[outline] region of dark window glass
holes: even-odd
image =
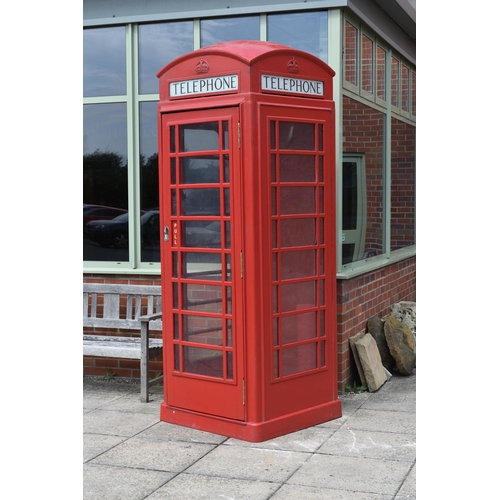
[[[83,114],[83,189],[84,214],[83,227],[83,247],[84,261],[128,261],[128,198],[126,112],[126,103],[84,105]],[[111,210],[111,214],[93,210],[97,208]]]
[[[157,102],[142,102],[140,106],[139,124],[140,140],[140,155],[141,211],[141,262],[160,262],[159,248],[160,239],[159,216],[159,195],[158,170]]]
[[[83,30],[83,97],[122,95],[126,94],[126,59],[125,26],[91,29]]]

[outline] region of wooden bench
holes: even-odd
[[[150,338],[150,331],[162,331],[161,310],[161,286],[102,284],[83,283],[83,323],[83,327],[103,328],[127,330],[140,330],[140,337],[112,336],[84,333],[83,338],[83,356],[89,356],[122,358],[131,359],[140,359],[140,384],[141,402],[149,403],[149,387],[163,380],[163,375],[148,381],[149,359],[162,354],[162,339]]]

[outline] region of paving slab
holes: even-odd
[[[416,500],[416,462],[410,472],[403,483],[394,500]]]
[[[93,459],[121,443],[127,438],[125,437],[113,436],[98,434],[84,434],[83,439],[83,461],[86,462]]]
[[[176,441],[200,443],[215,444],[220,444],[228,441],[228,437],[200,430],[182,426],[160,421],[135,436],[141,438],[147,438],[152,440],[165,441]]]
[[[155,491],[172,478],[174,474],[159,471],[143,470],[93,464],[85,464],[83,470],[83,500],[141,500]]]
[[[214,445],[198,443],[193,443],[166,441],[158,441],[141,438],[131,438],[120,445],[111,449],[95,458],[92,463],[104,465],[116,465],[121,467],[125,467],[154,470],[159,471],[180,472],[198,461],[213,449]]]
[[[205,500],[224,499],[267,500],[280,486],[280,484],[268,482],[206,476],[195,474],[188,474],[184,473],[178,475],[150,496],[149,495],[148,500]]]
[[[97,409],[83,415],[83,424],[86,433],[101,434],[109,435],[130,437],[158,422],[159,417],[153,414],[135,413],[132,415],[122,411]]]
[[[318,450],[318,453],[324,454],[357,457],[361,457],[384,460],[400,460],[413,462],[416,458],[416,443],[413,435],[405,434],[357,430],[344,427],[331,436]]]
[[[245,447],[247,446],[228,446],[223,444],[189,468],[185,472],[203,475],[239,479],[269,482],[283,482],[309,458],[309,454],[297,452]]]
[[[311,427],[299,431],[258,443],[251,443],[232,438],[227,440],[225,444],[246,447],[294,451],[303,452],[314,452],[328,440],[334,431],[327,427]]]
[[[399,412],[393,411],[365,409],[362,407],[349,418],[344,425],[351,429],[361,430],[409,434],[416,435],[416,427],[415,414],[408,412]]]
[[[383,495],[379,494],[363,493],[356,491],[337,490],[296,485],[285,484],[278,490],[276,494],[272,496],[272,500],[393,500],[393,495]]]
[[[287,480],[287,484],[295,484],[305,486],[312,486],[332,489],[384,495],[395,495],[409,472],[412,464],[407,462],[384,460],[377,460],[361,457],[335,456],[315,454],[296,472]]]

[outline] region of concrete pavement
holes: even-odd
[[[163,399],[163,387],[152,388],[152,401],[147,404],[139,402],[139,385],[84,378],[83,387],[83,499],[88,500],[157,500],[161,499],[198,500],[232,499],[239,500],[416,500],[416,375],[415,371],[412,376],[406,377],[395,375],[375,393],[350,394],[342,395],[343,417],[261,443],[250,443],[159,421],[159,406]]]

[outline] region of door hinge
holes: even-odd
[[[243,379],[242,382],[242,393],[243,405],[245,405],[245,399],[246,401],[245,394],[245,379]]]
[[[243,255],[241,251],[240,254],[240,277],[243,278]]]
[[[238,147],[240,150],[241,146],[241,125],[239,121],[238,123]]]

